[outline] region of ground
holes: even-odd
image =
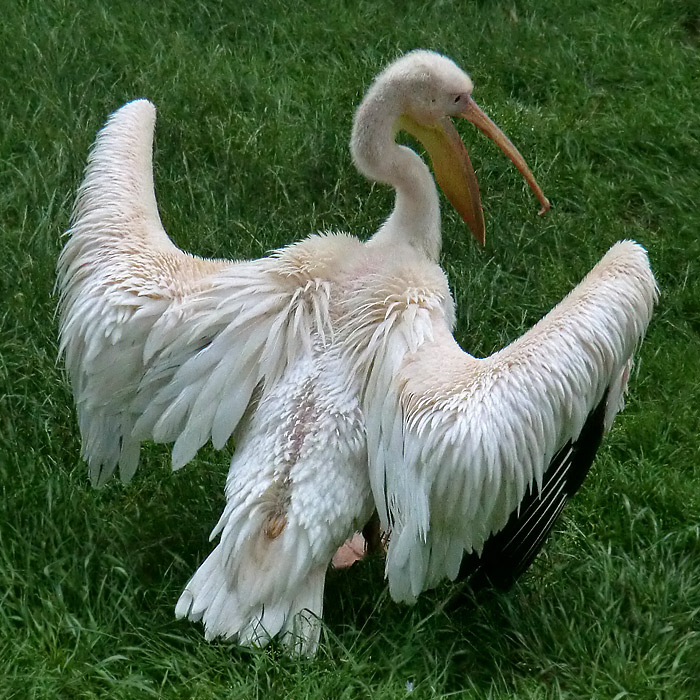
[[[694,0],[377,3],[245,3],[24,0],[4,6],[0,32],[0,262],[0,485],[3,505],[0,526],[0,698],[398,698],[697,698],[700,694],[700,417],[700,304],[698,191],[700,183],[700,13]],[[93,492],[88,484],[69,387],[57,358],[55,264],[90,142],[108,114],[130,98],[149,97],[158,107],[155,179],[163,220],[177,245],[204,256],[256,257],[316,230],[346,230],[365,238],[391,208],[391,192],[368,184],[352,167],[347,146],[353,109],[374,74],[397,54],[418,46],[445,52],[472,74],[476,100],[505,131],[527,159],[554,208],[543,218],[520,177],[496,148],[466,123],[459,125],[480,179],[486,222],[486,247],[478,248],[456,216],[445,207],[443,260],[459,308],[457,339],[474,354],[487,354],[520,335],[570,289],[616,240],[632,237],[647,248],[661,288],[661,301],[633,373],[628,405],[605,442],[590,476],[530,572],[508,594],[472,594],[447,586],[425,595],[413,609],[389,601],[379,557],[330,573],[320,654],[313,661],[289,661],[272,650],[252,653],[205,641],[197,625],[173,620],[178,593],[210,549],[207,537],[219,515],[228,456],[206,448],[186,470],[170,473],[167,446],[146,446],[135,481]]]

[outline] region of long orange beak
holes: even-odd
[[[500,129],[478,106],[470,96],[465,107],[459,116],[468,120],[487,136],[492,139],[516,167],[523,176],[535,195],[541,203],[541,208],[538,214],[543,215],[551,206],[535,179],[526,162],[516,148]]]
[[[483,245],[485,241],[484,219],[477,179],[467,151],[449,117],[431,126],[423,125],[407,115],[400,117],[399,126],[420,141],[430,156],[436,180],[451,203],[467,224],[474,237]],[[512,143],[495,124],[476,104],[472,99],[468,98],[465,108],[457,116],[467,119],[496,143],[515,165],[524,177],[542,205],[540,215],[549,210],[550,204],[537,184],[525,161]]]

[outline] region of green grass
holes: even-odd
[[[699,698],[700,692],[700,347],[700,11],[695,0],[528,0],[509,2],[254,2],[133,3],[6,0],[0,22],[0,493],[0,698],[433,698]],[[443,51],[472,72],[476,98],[524,153],[554,207],[544,219],[536,217],[536,204],[501,152],[467,125],[460,125],[480,177],[487,227],[487,247],[479,250],[452,212],[445,210],[444,263],[459,305],[458,338],[473,353],[487,353],[520,335],[574,285],[615,240],[632,237],[647,247],[663,294],[638,363],[626,409],[605,442],[592,474],[533,568],[508,595],[478,595],[445,587],[425,595],[413,609],[389,601],[379,560],[329,574],[324,635],[319,655],[313,661],[290,661],[273,649],[256,653],[204,642],[199,626],[173,620],[173,606],[183,585],[210,548],[206,538],[220,511],[227,457],[207,450],[187,470],[170,474],[167,448],[148,446],[135,482],[94,491],[88,485],[69,388],[56,357],[54,267],[89,145],[108,113],[130,98],[147,96],[159,106],[155,178],[165,226],[179,245],[202,255],[256,257],[318,229],[344,229],[363,236],[373,231],[392,206],[391,192],[367,184],[352,168],[347,146],[352,112],[372,76],[398,53],[418,46]]]

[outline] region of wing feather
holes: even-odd
[[[512,518],[519,519],[522,503],[533,501],[512,540],[522,550],[520,564],[531,562],[579,477],[570,459],[555,459],[564,446],[574,443],[601,402],[609,424],[619,407],[633,352],[641,340],[649,322],[658,290],[643,247],[626,240],[615,245],[571,294],[521,338],[488,358],[477,359],[462,351],[452,337],[444,314],[432,311],[430,329],[419,331],[425,340],[411,341],[409,324],[397,317],[383,344],[391,353],[376,352],[365,395],[371,480],[379,486],[374,492],[383,526],[393,528],[386,565],[393,598],[411,602],[423,590],[457,574],[455,551],[480,554]],[[380,396],[382,410],[371,411]]]
[[[312,338],[328,320],[328,289],[325,281],[289,273],[292,247],[260,260],[239,262],[198,258],[181,251],[171,242],[161,224],[155,197],[151,165],[155,110],[146,100],[136,100],[116,111],[99,134],[93,146],[58,265],[58,282],[61,293],[60,349],[72,384],[83,442],[82,453],[89,465],[93,484],[102,485],[119,465],[122,479],[128,480],[137,470],[141,440],[173,441],[173,467],[183,466],[209,438],[218,449],[229,439],[259,382],[274,383],[298,352],[308,351]]]

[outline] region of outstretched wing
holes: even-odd
[[[464,553],[475,555],[465,566],[480,570],[482,576],[507,585],[531,563],[567,499],[583,481],[601,436],[620,409],[633,353],[646,331],[657,291],[644,249],[626,240],[615,245],[581,283],[562,302],[520,339],[488,358],[477,359],[463,352],[454,340],[443,316],[436,312],[416,330],[425,341],[412,351],[408,326],[396,320],[373,364],[365,399],[372,486],[383,526],[392,530],[386,567],[391,593],[396,600],[413,601],[420,592],[458,574]]]
[[[99,134],[91,153],[58,266],[61,299],[60,344],[74,392],[85,457],[94,484],[103,484],[119,465],[122,479],[129,480],[137,468],[141,440],[174,441],[173,468],[183,466],[209,438],[219,449],[231,435],[258,384],[275,381],[295,352],[302,351],[326,318],[328,290],[324,282],[290,273],[285,250],[269,258],[246,262],[201,259],[180,251],[169,239],[160,222],[153,186],[151,159],[155,108],[146,100],[136,100],[116,111]]]

